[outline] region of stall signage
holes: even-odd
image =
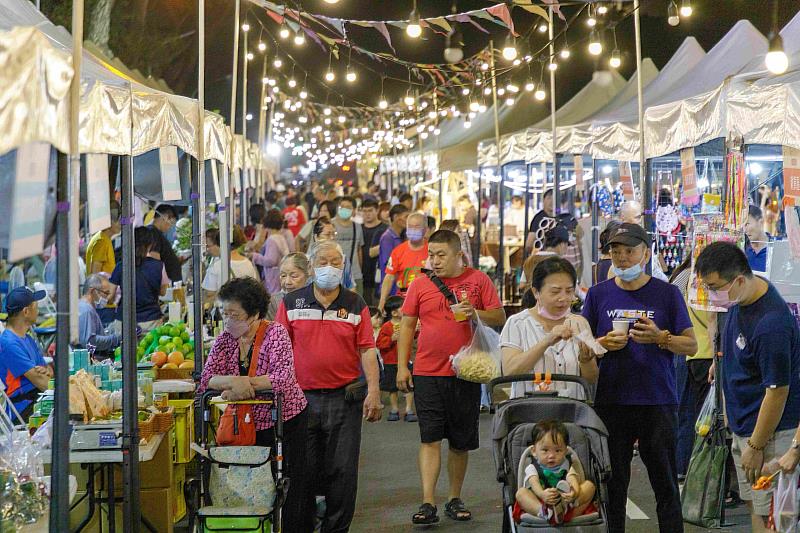
[[[583,176],[583,159],[582,155],[574,155],[575,183],[576,187],[582,187],[584,183]]]
[[[8,261],[13,262],[39,254],[43,251],[45,220],[45,203],[42,199],[47,197],[48,182],[51,158],[50,145],[42,142],[32,142],[18,147],[16,155],[16,169],[13,192],[12,214],[10,227]]]
[[[622,185],[622,190],[625,200],[634,200],[634,191],[630,161],[619,161],[619,169],[620,181]]]
[[[784,185],[784,193],[786,197],[793,197],[796,205],[800,204],[800,150],[787,146],[783,146],[783,163]]]
[[[182,200],[182,196],[179,171],[177,146],[172,145],[159,148],[159,161],[161,174],[162,190],[162,199],[166,201]]]
[[[692,205],[696,204],[699,197],[697,186],[697,173],[696,169],[694,148],[689,147],[682,150],[680,154],[681,164],[681,172],[683,184],[683,191],[680,202],[684,205]]]
[[[89,232],[93,234],[111,226],[108,154],[86,154],[87,192],[89,215]]]

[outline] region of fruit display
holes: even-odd
[[[178,365],[185,360],[191,360],[194,356],[194,342],[182,321],[177,323],[167,323],[147,333],[140,341],[137,347],[137,361],[147,360],[148,356],[157,367],[169,362]],[[165,360],[174,353],[178,353],[182,356],[178,362]],[[161,361],[162,355],[155,356],[157,353],[164,354],[165,361]],[[177,360],[177,356],[172,359]]]

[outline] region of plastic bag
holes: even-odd
[[[460,379],[472,382],[485,384],[501,375],[500,335],[484,324],[476,317],[472,341],[455,355],[451,357],[451,363],[456,375]]]
[[[714,422],[716,407],[715,383],[712,383],[709,390],[698,417],[695,426],[695,431],[699,436],[704,437],[708,434]]]
[[[798,489],[798,482],[800,482],[800,470],[795,469],[795,471],[789,474],[781,472],[778,477],[777,486],[773,494],[773,518],[776,530],[782,533],[796,533],[798,530],[798,496],[800,496]]]

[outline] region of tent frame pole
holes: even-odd
[[[498,242],[498,257],[499,259],[496,270],[496,278],[499,284],[499,292],[502,302],[504,278],[504,203],[503,199],[504,175],[501,163],[501,144],[498,112],[495,58],[493,39],[489,43],[490,57],[490,64],[494,128],[496,148],[496,169],[497,173],[500,177],[498,201],[500,212],[500,224]],[[478,217],[480,219],[480,200],[479,198]]]
[[[205,0],[198,0],[198,71],[197,86],[198,100],[197,104],[198,112],[197,156],[196,161],[196,175],[192,177],[192,192],[191,196],[192,212],[192,257],[193,289],[194,337],[194,358],[197,371],[202,371],[203,365],[203,292],[202,288],[203,268],[202,258],[205,242],[205,218],[206,214],[205,175],[204,99],[205,55]]]
[[[550,93],[550,119],[552,142],[553,172],[553,194],[554,214],[560,214],[561,203],[560,174],[559,156],[557,152],[557,134],[556,105],[556,74],[555,70],[549,69]],[[554,63],[554,28],[553,7],[548,7],[549,17],[548,26],[549,48],[549,53],[550,63]]]
[[[645,181],[652,178],[646,175],[645,140],[644,127],[644,111],[643,86],[641,32],[640,13],[640,4],[639,0],[634,0],[634,17],[636,48],[636,68],[637,90],[639,145],[639,189],[644,195],[646,188]],[[642,202],[646,210],[645,214],[653,215],[646,207],[650,204],[650,198],[642,198]]]
[[[236,174],[234,162],[236,141],[235,136],[238,69],[238,62],[241,0],[235,0],[233,47],[232,72],[232,81],[230,99],[230,110],[229,121],[231,132],[231,141],[229,153],[229,174],[227,195],[224,215],[226,219],[225,228],[220,227],[221,265],[221,283],[226,282],[230,277],[230,251],[231,235],[233,226],[235,209],[235,192],[234,181]]]
[[[243,52],[242,61],[243,65],[242,94],[242,165],[241,180],[240,221],[242,229],[247,225],[248,217],[249,175],[247,167],[247,108],[248,86],[248,33],[244,31],[242,36],[243,44]]]

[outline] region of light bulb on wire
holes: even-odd
[[[242,24],[241,28],[243,32],[248,32],[250,29],[250,25],[246,22]]]
[[[534,94],[534,98],[537,100],[542,101],[546,98],[546,93],[544,89],[540,84],[536,89]]]
[[[464,87],[463,89],[462,87],[462,95],[466,96],[470,94],[470,90],[468,87]]]
[[[295,88],[297,84],[296,80],[293,78],[292,78],[288,80],[288,86],[291,88]]]
[[[619,50],[615,48],[612,52],[611,58],[609,60],[609,66],[614,69],[620,68],[621,64],[621,58]]]
[[[560,51],[559,55],[562,59],[566,60],[567,59],[571,56],[571,51],[566,47],[565,47]]]
[[[529,79],[526,83],[524,88],[526,92],[530,92],[534,91],[535,87],[535,85],[533,81]]]
[[[601,54],[603,50],[603,46],[598,33],[596,30],[592,30],[589,41],[588,50],[590,54],[596,56]]]
[[[545,23],[540,23],[538,27],[538,31],[541,33],[546,33],[548,29],[548,25]]]
[[[671,0],[668,6],[667,21],[670,26],[678,26],[680,22],[680,19],[677,6],[674,0]]]
[[[510,33],[507,37],[506,41],[502,50],[502,56],[508,61],[513,61],[517,56],[517,50],[515,46],[515,38]]]
[[[356,73],[352,70],[348,69],[346,73],[346,81],[351,83],[355,82],[357,78]]]
[[[298,31],[295,35],[293,40],[295,45],[300,46],[304,45],[305,43],[305,35],[301,32],[303,31]]]
[[[548,64],[548,68],[550,71],[554,71],[557,70],[558,66],[558,65],[552,58]]]
[[[339,0],[323,0],[327,3],[330,4],[334,4],[338,3]]]
[[[784,50],[782,38],[776,31],[770,39],[769,46],[769,50],[765,58],[765,65],[770,72],[774,74],[783,74],[788,69],[789,63],[788,58]]]
[[[608,11],[608,7],[604,4],[601,4],[597,6],[597,13],[601,15],[605,15]]]
[[[512,97],[508,97],[505,102],[506,104],[506,106],[513,106],[515,102],[515,99]]]
[[[263,42],[259,42],[257,46],[257,47],[260,52],[264,52],[266,49],[267,48],[265,43]]]
[[[273,63],[274,67],[278,69],[282,67],[282,61],[280,58],[276,58]]]
[[[246,59],[249,61],[253,60],[254,56],[252,52],[248,52],[246,55]]]
[[[328,70],[325,75],[325,80],[329,82],[333,82],[335,79],[335,75],[333,71],[332,70]]]
[[[680,16],[686,18],[691,17],[693,13],[693,9],[691,4],[691,0],[682,0],[680,10]]]
[[[284,24],[279,31],[279,37],[284,40],[288,38],[290,36],[290,32],[288,27]]]
[[[422,30],[420,22],[420,16],[416,6],[416,0],[414,0],[413,8],[409,16],[409,22],[406,28],[406,32],[408,36],[412,38],[417,38],[421,36]]]
[[[298,96],[302,99],[306,99],[308,96],[308,94],[306,90],[304,89],[300,91]]]
[[[407,93],[403,100],[405,105],[410,107],[414,105],[415,100],[411,93]]]
[[[444,53],[443,54],[445,60],[449,63],[457,63],[463,60],[463,38],[458,24],[454,22],[451,29],[446,36]]]

